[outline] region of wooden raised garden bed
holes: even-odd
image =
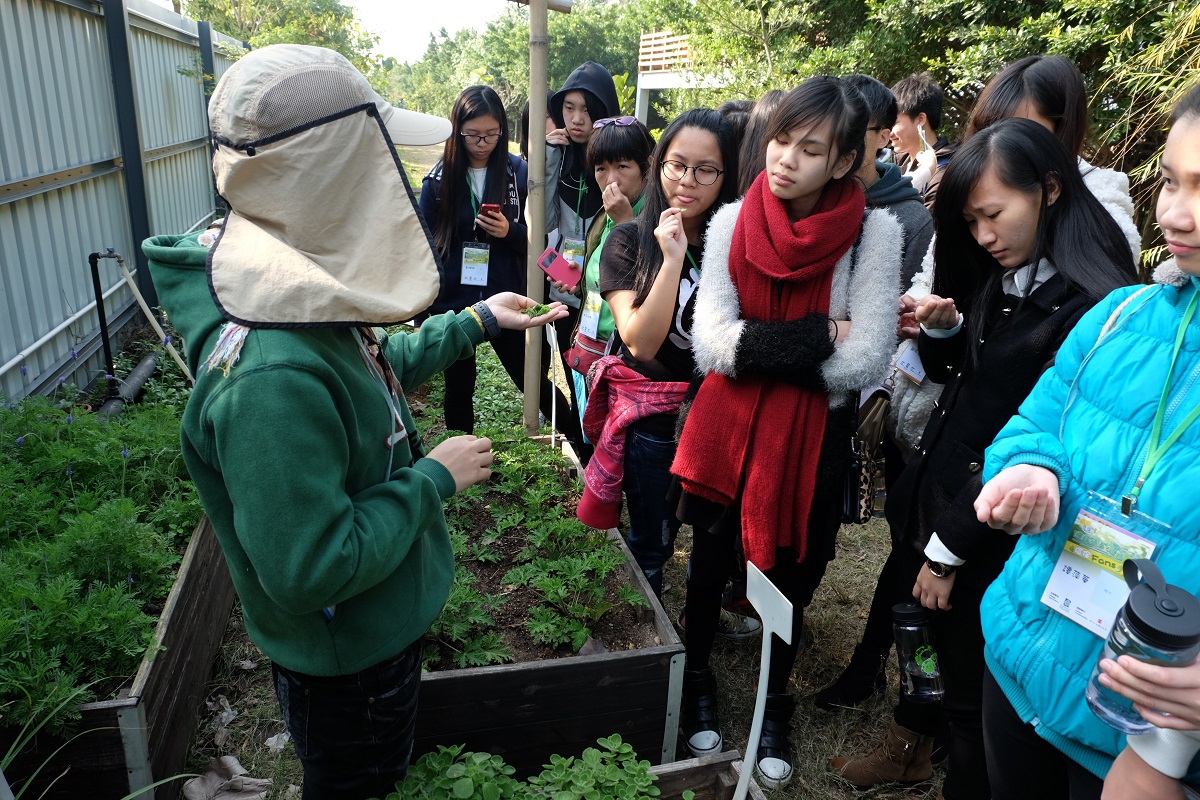
[[[616,530],[608,533],[622,549],[630,582],[649,603],[648,612],[661,646],[543,661],[498,665],[427,673],[422,676],[414,757],[445,745],[463,744],[466,750],[500,755],[523,776],[538,772],[554,753],[575,753],[595,745],[597,739],[617,733],[643,757],[656,764],[674,761],[679,722],[679,708],[685,651],[666,614]]]
[[[742,755],[735,750],[722,753],[665,764],[651,768],[650,772],[659,777],[655,785],[661,792],[660,800],[681,800],[684,790],[692,790],[695,794],[695,800],[732,800],[743,766]],[[747,797],[751,800],[767,800],[763,792],[751,776]]]
[[[87,731],[73,740],[42,769],[35,785],[44,787],[61,775],[45,798],[106,800],[118,798],[182,771],[197,715],[231,609],[235,595],[228,569],[209,520],[204,516],[195,529],[158,622],[151,654],[144,657],[127,693],[116,699],[85,703],[78,731]],[[61,745],[63,741],[40,735],[5,772],[14,789]],[[14,739],[14,731],[0,728],[0,753],[6,752]],[[173,798],[179,789],[175,783],[156,789],[159,798]],[[29,788],[27,797],[41,797],[42,788]],[[155,798],[155,791],[147,791],[138,798]]]

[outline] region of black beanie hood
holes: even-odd
[[[561,88],[552,96],[548,110],[557,127],[564,127],[562,108],[565,96],[572,91],[582,91],[585,96],[589,115],[593,121],[619,114],[619,103],[611,74],[605,67],[593,61],[588,61],[575,69],[569,76]]]

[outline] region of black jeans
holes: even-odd
[[[445,383],[444,416],[447,429],[473,432],[475,427],[474,396],[477,372],[476,357],[472,355],[449,366],[444,372]],[[542,352],[540,408],[548,423],[556,406],[558,430],[574,444],[582,439],[581,424],[565,396],[545,376],[549,363],[549,346],[543,342]],[[519,391],[524,389],[525,332],[504,329],[491,344],[498,358]]]
[[[394,657],[353,675],[327,677],[303,675],[273,664],[276,693],[297,754],[304,769],[303,800],[362,800],[386,797],[407,772],[413,745],[421,665],[422,645],[419,640]]]
[[[985,671],[983,686],[983,709],[984,739],[994,800],[1099,800],[1103,787],[1103,781],[1039,736],[1033,726],[1022,721],[990,673]]]
[[[789,548],[777,548],[775,565],[763,573],[793,605],[792,644],[787,644],[777,636],[773,639],[768,678],[768,692],[775,694],[786,692],[802,637],[804,608],[809,605],[830,561],[830,549],[820,542],[834,538],[840,523],[840,511],[835,502],[817,496],[810,511],[809,530],[809,556],[797,562],[797,552]],[[707,667],[717,629],[723,589],[736,564],[740,526],[730,526],[721,533],[694,529],[685,603],[687,627],[686,657],[688,670]]]

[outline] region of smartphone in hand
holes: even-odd
[[[495,215],[499,216],[501,212],[500,205],[493,203],[482,203],[480,213],[484,215]]]
[[[538,265],[551,279],[565,285],[570,291],[574,290],[581,280],[581,271],[575,263],[564,258],[552,248],[548,248],[538,259]]]

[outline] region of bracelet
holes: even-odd
[[[486,340],[491,340],[496,338],[500,333],[500,326],[494,314],[486,303],[481,301],[476,303],[468,309],[474,314],[482,326]]]
[[[485,327],[481,317],[472,307],[469,307],[464,310],[471,315],[479,325],[481,330],[486,333]]]
[[[829,321],[833,324],[834,330],[832,340],[836,344],[840,331],[837,320],[831,318]]]

